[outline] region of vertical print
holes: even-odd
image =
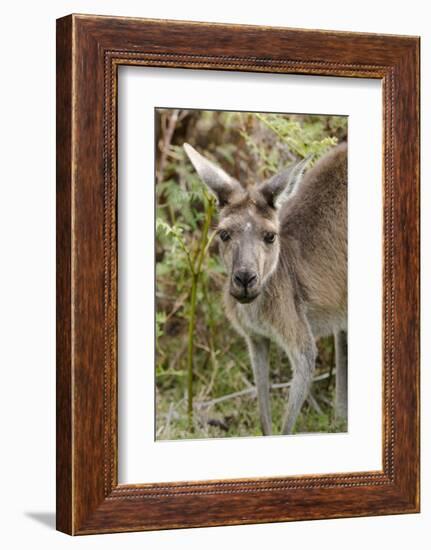
[[[347,117],[330,115],[261,113],[156,108],[155,112],[156,198],[156,440],[211,438],[347,431]]]

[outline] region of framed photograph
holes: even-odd
[[[72,15],[57,20],[57,528],[68,535],[419,512],[419,37],[108,17]]]

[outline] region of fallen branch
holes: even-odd
[[[251,397],[257,397],[257,392],[255,386],[249,388],[229,394],[204,402],[197,402],[195,405],[196,408],[206,408],[225,401],[231,399],[248,395]],[[286,383],[282,383],[272,384],[270,387],[271,390],[276,389],[280,389],[287,388],[291,386],[291,382]],[[314,378],[312,383],[319,381],[329,378],[329,373],[325,373]]]

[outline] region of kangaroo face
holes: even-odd
[[[240,183],[226,173],[220,168],[201,155],[189,145],[185,143],[184,148],[192,163],[203,181],[217,197],[220,211],[220,222],[217,230],[221,256],[228,274],[230,294],[241,303],[246,304],[256,299],[276,267],[280,253],[278,211],[279,204],[291,194],[299,181],[308,158],[266,181],[249,188],[242,187]]]
[[[278,232],[278,219],[275,211],[271,212],[260,198],[262,212],[259,211],[258,201],[260,197],[253,199],[248,192],[242,201],[242,205],[237,207],[229,206],[221,211],[219,224],[217,230],[220,254],[228,275],[230,294],[241,303],[249,303],[257,297],[273,272],[277,265],[280,250]]]

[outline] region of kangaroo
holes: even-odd
[[[219,212],[218,237],[220,254],[227,272],[224,294],[225,312],[232,325],[246,341],[252,366],[258,399],[262,432],[265,436],[272,433],[269,372],[269,346],[271,340],[282,348],[289,358],[293,373],[282,431],[283,435],[292,433],[298,416],[310,389],[316,362],[316,339],[333,333],[335,337],[336,373],[335,412],[339,418],[347,418],[347,145],[343,143],[335,147],[315,164],[313,168],[306,170],[308,158],[298,162],[260,184],[245,187],[219,167],[204,157],[188,144],[184,144],[184,149],[200,177],[217,199]]]

